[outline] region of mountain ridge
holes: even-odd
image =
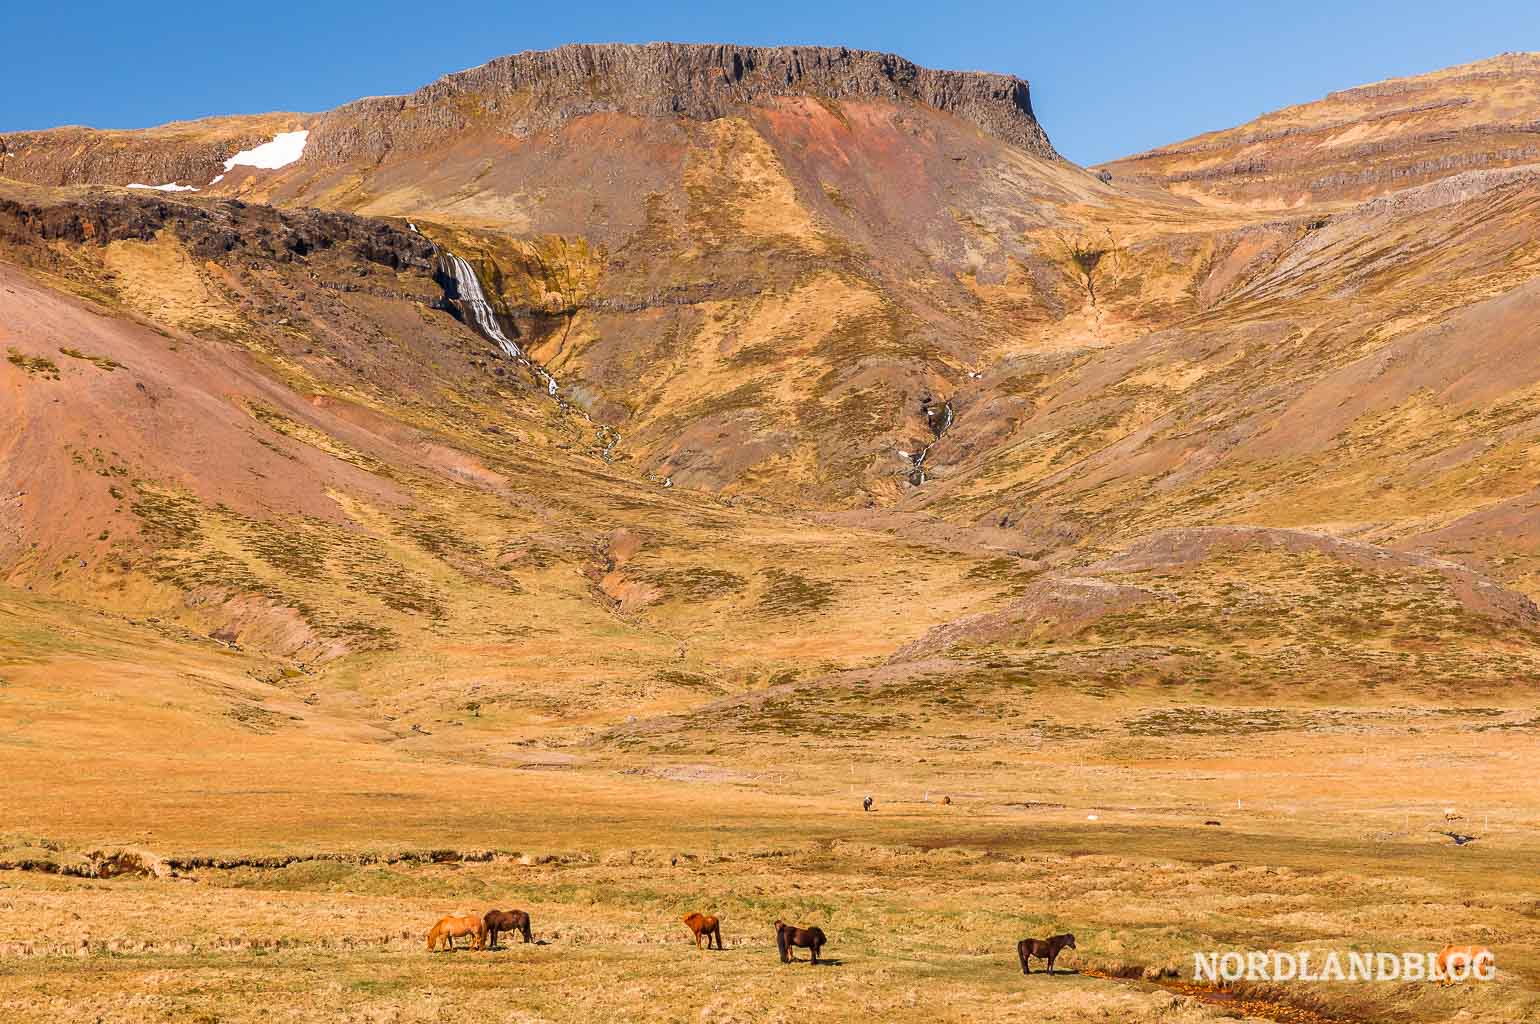
[[[178,120],[146,129],[99,129],[77,126],[0,133],[0,176],[49,185],[181,181],[201,187],[213,177],[226,157],[279,130],[302,127],[313,132],[299,163],[304,166],[360,160],[377,164],[396,146],[446,139],[488,120],[512,138],[553,130],[580,116],[609,113],[709,121],[775,98],[869,99],[920,104],[956,116],[984,133],[1045,159],[1061,160],[1035,117],[1027,81],[1004,73],[928,69],[895,54],[838,47],[797,46],[767,47],[660,42],[644,44],[575,44],[509,54],[443,76],[407,94],[363,97],[317,113],[280,112]]]
[[[1157,186],[1202,202],[1250,206],[1339,208],[1384,193],[1430,182],[1461,171],[1514,167],[1540,161],[1540,53],[1512,52],[1469,63],[1333,91],[1321,98],[1263,113],[1243,124],[1211,131],[1096,165],[1119,180]]]

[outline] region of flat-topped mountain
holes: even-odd
[[[783,97],[823,98],[831,101],[863,99],[923,105],[958,117],[1001,141],[1049,159],[1057,156],[1032,111],[1028,83],[1014,76],[928,69],[892,54],[829,47],[774,47],[656,43],[648,44],[578,44],[505,56],[442,78],[409,95],[365,98],[319,115],[276,114],[208,119],[134,132],[74,127],[0,135],[0,176],[52,185],[182,181],[198,187],[215,177],[228,154],[247,147],[279,125],[312,129],[305,163],[377,163],[394,149],[409,150],[448,142],[468,131],[491,131],[516,137],[557,128],[576,118],[600,113],[713,120]]]
[[[648,117],[676,116],[709,121],[776,98],[797,97],[918,103],[958,116],[995,137],[1040,156],[1056,155],[1033,113],[1027,82],[1013,76],[928,69],[892,54],[828,47],[774,47],[654,43],[645,45],[579,44],[500,57],[473,69],[451,74],[407,96],[366,98],[339,108],[317,119],[314,160],[351,160],[365,155],[379,160],[391,147],[413,139],[462,131],[484,118],[516,135],[546,129],[587,114],[616,113]]]

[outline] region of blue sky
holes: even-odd
[[[1416,73],[1514,50],[1540,50],[1540,3],[1529,0],[1442,2],[1328,2],[1054,3],[897,0],[887,3],[693,3],[439,4],[393,0],[353,3],[33,3],[4,0],[0,35],[8,40],[0,67],[0,131],[79,123],[102,127],[134,127],[223,113],[325,109],[363,95],[408,91],[440,75],[507,53],[574,42],[671,40],[765,45],[809,43],[894,51],[927,66],[1011,72],[1030,80],[1037,113],[1062,153],[1087,165],[1242,122],[1262,112],[1380,78]]]

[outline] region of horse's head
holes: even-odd
[[[1075,936],[1067,933],[1063,936],[1064,942],[1063,944],[1065,948],[1076,949]]]

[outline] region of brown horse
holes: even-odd
[[[524,943],[532,942],[531,928],[529,915],[521,910],[501,911],[494,909],[486,912],[482,919],[487,933],[489,948],[496,948],[500,932],[516,932],[520,934]]]
[[[1046,961],[1048,974],[1053,975],[1055,961],[1061,950],[1067,948],[1072,949],[1076,948],[1074,935],[1066,933],[1052,936],[1047,939],[1021,939],[1017,947],[1019,960],[1024,974],[1030,974],[1029,963],[1030,958],[1035,956]]]
[[[447,948],[453,948],[455,937],[464,935],[472,938],[472,948],[479,950],[484,947],[486,929],[482,919],[471,915],[460,916],[452,915],[440,919],[429,931],[427,937],[427,947],[429,952],[434,952],[442,939]]]
[[[705,937],[705,948],[710,949],[713,935],[716,943],[715,948],[719,950],[723,948],[718,917],[707,915],[703,915],[697,912],[693,912],[683,916],[683,921],[693,933],[697,947],[700,948],[702,938]]]
[[[782,963],[791,963],[794,959],[792,953],[793,947],[803,947],[810,950],[812,964],[818,964],[820,950],[827,940],[825,934],[817,927],[806,929],[786,925],[783,921],[776,920],[775,925],[777,943]]]
[[[1448,945],[1439,951],[1435,959],[1435,975],[1439,980],[1440,987],[1452,986],[1457,980],[1490,979],[1495,968],[1493,953],[1486,947],[1470,945],[1462,946]]]

